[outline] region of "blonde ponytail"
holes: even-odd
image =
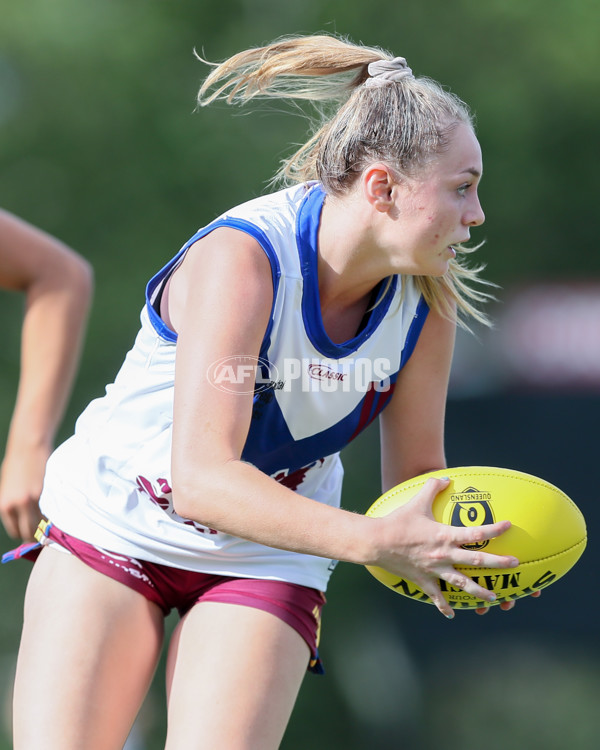
[[[415,175],[448,146],[455,127],[461,123],[474,127],[472,115],[464,102],[431,79],[414,76],[404,60],[381,48],[358,45],[338,36],[322,34],[282,38],[268,45],[243,51],[218,64],[204,62],[213,68],[199,90],[198,105],[204,106],[218,100],[241,104],[255,99],[268,98],[303,100],[310,102],[316,110],[314,130],[308,141],[283,162],[274,180],[283,185],[319,180],[327,193],[340,196],[348,192],[365,168],[374,161],[385,161],[405,175]],[[467,316],[485,324],[489,321],[479,306],[492,296],[473,285],[486,284],[480,277],[482,267],[470,268],[464,263],[464,255],[472,250],[457,247],[457,256],[444,278],[416,277],[418,286],[430,306],[466,327],[463,319]]]
[[[341,101],[347,99],[352,90],[368,77],[367,67],[369,63],[387,57],[392,58],[391,54],[379,48],[358,46],[338,37],[325,35],[302,37],[285,37],[266,46],[250,49],[239,53],[219,64],[213,64],[199,58],[214,68],[201,86],[198,96],[199,105],[204,106],[218,99],[224,99],[229,103],[241,103],[257,97],[269,97],[299,99],[314,101],[330,100]]]

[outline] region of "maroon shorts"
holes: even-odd
[[[309,646],[311,654],[309,670],[318,673],[324,673],[318,652],[321,612],[325,597],[321,591],[300,585],[280,581],[245,578],[237,578],[190,571],[145,561],[108,551],[77,539],[63,532],[51,523],[42,521],[35,538],[45,537],[61,546],[90,567],[128,586],[159,606],[166,616],[174,607],[182,617],[196,603],[209,601],[236,604],[260,609],[275,615],[296,630]],[[25,545],[3,556],[3,562],[24,557],[31,559],[38,556],[42,543]]]

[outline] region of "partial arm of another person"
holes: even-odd
[[[458,545],[500,534],[508,525],[502,523],[476,529],[456,529],[445,535],[444,528],[426,516],[425,510],[443,483],[432,483],[419,493],[421,500],[407,507],[400,516],[375,519],[318,503],[295,493],[240,458],[251,420],[252,394],[221,391],[210,385],[206,374],[211,364],[225,357],[258,355],[270,313],[273,292],[269,262],[255,239],[231,229],[219,229],[196,243],[173,278],[169,293],[169,310],[172,324],[178,332],[172,454],[173,499],[178,513],[208,526],[265,545],[360,564],[378,565],[416,580],[431,595],[442,613],[452,616],[452,611],[441,595],[436,578],[448,576],[455,585],[459,576],[451,564],[463,561],[466,554]],[[479,555],[480,564],[512,565],[512,558]],[[486,597],[490,594],[468,578],[464,587]],[[407,472],[417,468],[407,465]]]
[[[55,435],[64,413],[78,364],[93,290],[93,274],[90,264],[60,241],[7,212],[0,210],[0,287],[24,293],[25,308],[21,337],[20,373],[16,400],[10,424],[0,478],[0,516],[9,536],[30,540],[41,517],[38,504],[47,459],[53,448]]]

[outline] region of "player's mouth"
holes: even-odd
[[[456,258],[457,252],[456,247],[464,244],[469,241],[469,237],[466,238],[466,239],[455,242],[449,245],[447,249],[450,253],[452,258]]]

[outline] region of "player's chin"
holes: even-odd
[[[423,268],[418,271],[414,275],[430,277],[431,278],[442,278],[448,273],[449,269],[449,263],[444,261],[440,259],[438,263],[434,264],[430,264],[427,268]]]
[[[442,277],[447,274],[450,268],[450,263],[452,259],[447,252],[440,254],[435,264],[432,264],[432,267],[427,275],[433,277]]]

